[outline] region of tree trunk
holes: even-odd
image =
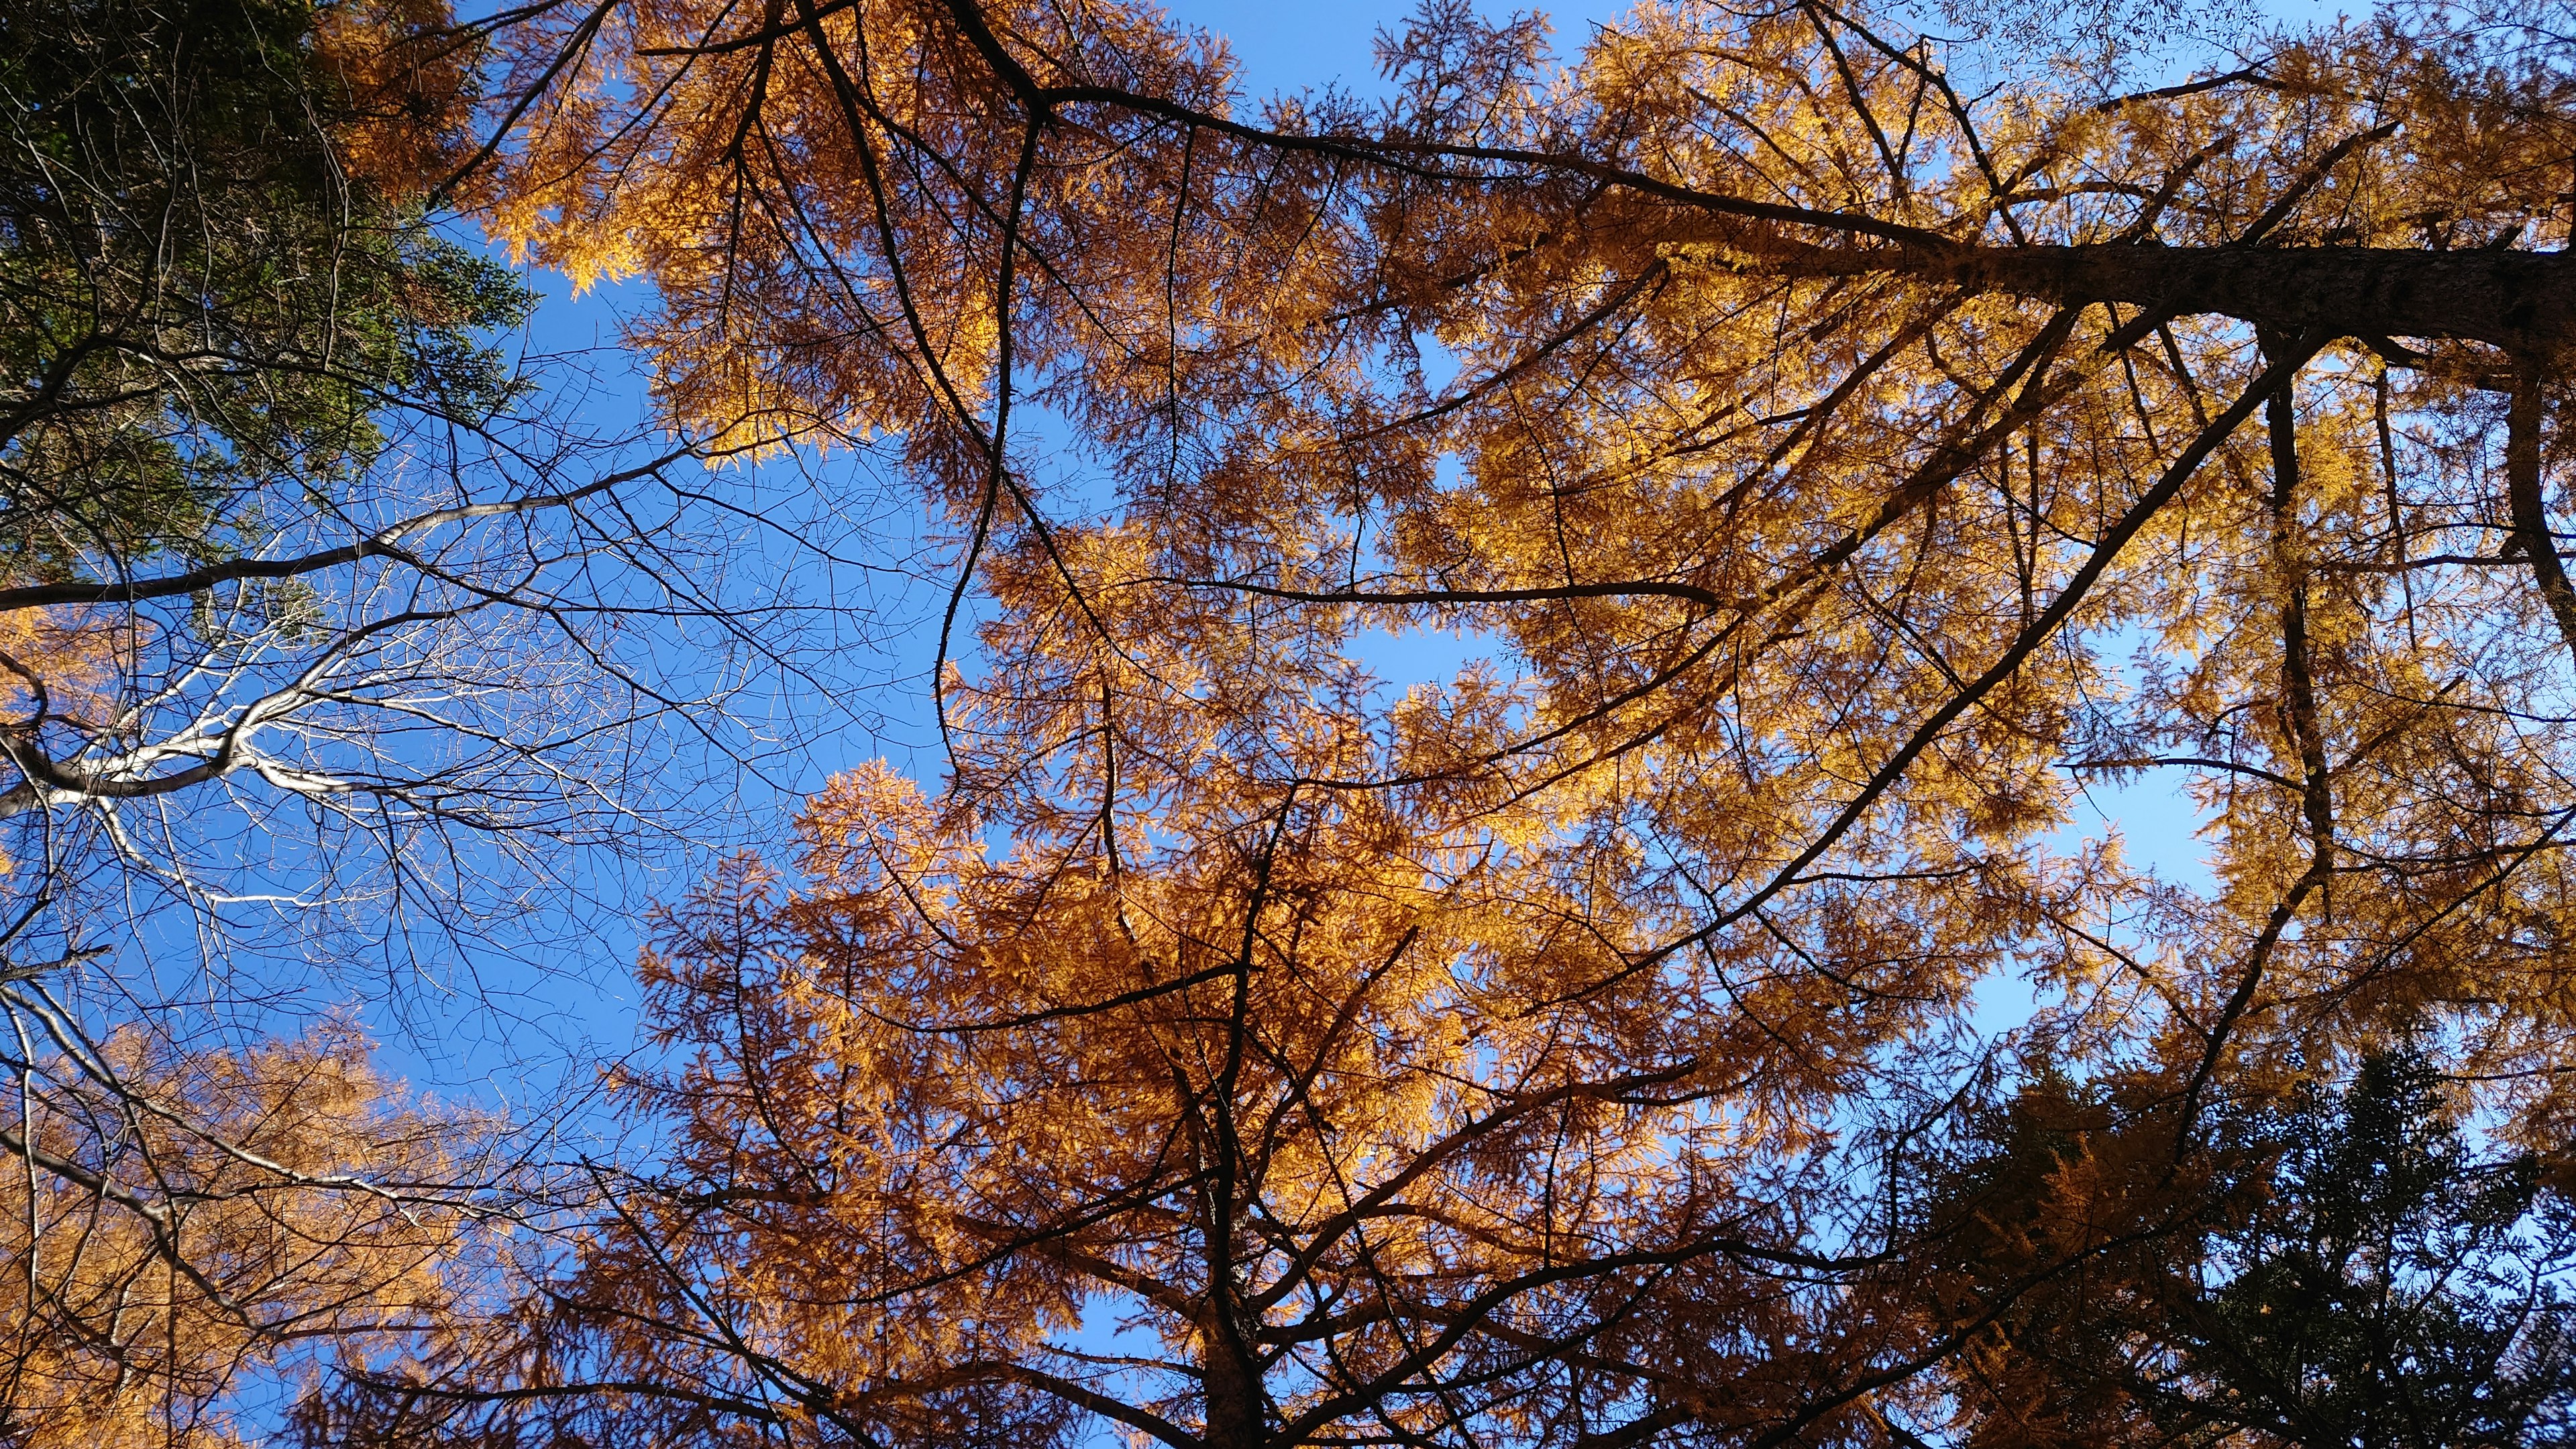
[[[2452,338],[2489,343],[2517,354],[2552,359],[2576,344],[2576,257],[2565,251],[2455,251],[2302,247],[2170,247],[2153,244],[1982,246],[1904,242],[1818,247],[1766,227],[1702,217],[1680,230],[1754,256],[1753,270],[1786,275],[1845,276],[1909,274],[1982,292],[2041,298],[2068,304],[2115,302],[2187,315],[2224,315],[2291,336]]]
[[[2156,245],[1978,248],[1937,271],[1971,286],[2075,302],[2120,302],[2172,310],[2178,315],[2219,314],[2292,335],[2454,338],[2485,342],[2518,353],[2554,354],[2576,340],[2576,259],[2563,252],[2488,251],[2458,252],[2307,248],[2169,248]]]
[[[1267,1413],[1260,1370],[1248,1351],[1239,1323],[1227,1307],[1212,1298],[1206,1309],[1202,1336],[1206,1345],[1203,1363],[1206,1419],[1204,1441],[1206,1449],[1260,1449],[1267,1441]]]

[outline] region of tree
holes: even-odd
[[[2550,1443],[2576,1399],[2576,1355],[2562,1275],[2575,1246],[2564,1200],[2540,1192],[2531,1156],[2481,1160],[2472,1155],[2434,1074],[2418,1056],[2393,1050],[2367,1058],[2340,1099],[2308,1081],[2287,1102],[2230,1123],[2234,1162],[2193,1231],[2155,1238],[2019,1304],[1961,1364],[1968,1443],[2253,1443],[2414,1446]],[[1991,1270],[2051,1252],[2047,1237],[2112,1205],[2100,1189],[2121,1176],[2103,1167],[2139,1153],[2118,1141],[2143,1119],[2106,1110],[2105,1094],[2046,1079],[1991,1116],[1945,1184],[1951,1211],[1970,1209],[1991,1232],[1982,1255]]]
[[[613,762],[621,725],[676,701],[651,699],[619,637],[618,549],[686,577],[643,533],[665,522],[637,494],[689,449],[647,453],[576,424],[578,381],[507,345],[535,302],[517,276],[440,228],[429,195],[461,157],[474,56],[438,43],[444,8],[388,2],[132,5],[50,0],[1,21],[0,350],[12,367],[0,404],[0,592],[12,713],[0,808],[17,862],[1,943],[22,964],[92,945],[106,916],[173,905],[219,947],[251,942],[291,955],[331,928],[388,933],[383,902],[470,932],[475,852],[529,864],[548,841],[601,839],[633,828]]]
[[[478,1157],[501,1145],[490,1124],[399,1100],[367,1072],[362,1043],[344,1028],[243,1053],[168,1059],[135,1032],[92,1046],[57,1019],[62,1048],[47,1063],[9,1054],[13,1069],[33,1076],[0,1140],[10,1160],[0,1191],[0,1442],[21,1449],[61,1446],[223,1445],[242,1442],[236,1391],[245,1375],[331,1343],[356,1355],[447,1314],[471,1283],[473,1218],[510,1205],[472,1196]],[[61,1069],[73,1055],[89,1057],[87,1072]]]
[[[2545,1066],[2556,964],[2557,725],[2543,697],[2565,665],[2545,468],[2569,263],[2530,246],[2566,173],[2569,81],[2541,10],[2432,8],[2274,44],[2258,63],[2161,91],[2103,98],[2028,79],[1972,107],[1931,57],[1851,10],[1654,12],[1603,32],[1561,83],[1543,80],[1537,31],[1436,9],[1386,44],[1400,98],[1382,112],[1280,105],[1260,127],[1226,113],[1224,55],[1112,8],[987,10],[960,4],[795,11],[534,11],[504,36],[512,142],[491,193],[496,223],[574,271],[641,270],[661,289],[663,398],[672,415],[782,439],[893,430],[963,536],[960,583],[992,598],[986,713],[949,721],[960,787],[1068,851],[1116,855],[1118,820],[1205,767],[1160,756],[1163,731],[1215,739],[1243,789],[1380,789],[1460,832],[1501,802],[1547,799],[1566,866],[1643,850],[1598,907],[1623,918],[1609,990],[1705,949],[1832,959],[1825,933],[1853,910],[1889,926],[2003,891],[2025,901],[2027,943],[2076,995],[2155,1029],[2195,1098],[2253,1029],[2305,1033],[2432,1001],[2480,1014],[2480,1070]],[[2088,782],[2173,770],[2208,808],[2222,891],[2199,910],[2165,913],[2142,879],[2102,866],[2071,887],[2039,849]],[[1347,778],[1302,771],[1276,680],[1334,680],[1374,629],[1464,629],[1505,668],[1407,701],[1347,689],[1341,725],[1384,742],[1383,761]],[[1067,417],[1116,490],[1106,518],[1050,517],[1048,477],[1008,430],[1015,398]],[[1437,397],[1417,356],[1435,339],[1461,370]]]
[[[236,1378],[290,1379],[329,1345],[362,1356],[443,1313],[491,1218],[539,1218],[545,1103],[508,1125],[429,1107],[370,1076],[353,1020],[390,1032],[418,1022],[399,967],[421,933],[443,950],[427,964],[476,985],[478,937],[526,919],[567,851],[685,827],[650,722],[734,684],[721,646],[686,690],[651,672],[634,620],[687,621],[745,601],[709,578],[668,476],[689,445],[583,423],[581,374],[514,341],[535,295],[436,206],[436,188],[464,159],[476,52],[446,46],[448,12],[436,3],[40,0],[0,13],[0,707],[0,1052],[17,1118],[0,1136],[0,1444],[232,1442],[246,1428]]]
[[[2556,1150],[2569,1115],[2565,831],[2576,820],[2563,692],[2576,632],[2554,497],[2576,272],[2552,235],[2576,137],[2566,39],[2543,6],[2421,7],[2266,44],[2244,64],[2153,91],[2104,94],[2076,70],[2022,72],[1975,100],[1893,15],[1830,4],[1641,10],[1552,71],[1538,27],[1435,6],[1385,42],[1397,100],[1235,103],[1223,50],[1120,5],[535,6],[500,19],[484,204],[496,227],[575,273],[647,276],[665,410],[747,447],[892,436],[959,538],[951,618],[985,621],[938,688],[952,771],[936,812],[886,836],[876,867],[834,853],[842,803],[815,807],[813,892],[773,906],[737,878],[676,931],[669,1020],[705,1064],[635,1088],[693,1134],[526,1316],[383,1391],[504,1435],[520,1414],[660,1414],[652,1433],[940,1441],[980,1419],[1031,1443],[1088,1413],[1179,1443],[1910,1443],[1950,1417],[1943,1377],[2013,1305],[2137,1240],[2186,1235],[2235,1117],[2312,1061],[2423,1030],[2511,1139]],[[2161,1124],[2162,1148],[2129,1161],[2135,1211],[2001,1278],[1981,1277],[1968,1223],[1907,1211],[1912,1160],[1981,1091],[1970,1018],[1980,984],[2018,972],[2041,994],[2025,1046],[2137,1084],[2115,1106]],[[2188,891],[2102,845],[2061,844],[2085,787],[2174,774],[2205,814],[2215,888]],[[1415,1261],[1327,1263],[1370,1239],[1228,1155],[1267,1133],[1388,1214]],[[1370,1091],[1421,1079],[1430,1113],[1293,1103],[1301,1031],[1390,1052]],[[1491,657],[1448,682],[1379,688],[1373,634],[1458,629]],[[1161,1348],[1079,1363],[1052,1333],[1096,1306],[1138,1314]],[[1483,1101],[1560,1088],[1606,1094],[1512,1120],[1490,1157],[1445,1143]],[[1282,986],[1310,974],[1391,1023],[1368,1032]],[[945,1229],[849,1252],[894,1201]],[[1162,1012],[1198,1072],[1139,1073]],[[1012,421],[1040,406],[1076,438],[1043,458]],[[1444,1063],[1424,1016],[1492,1032]],[[1534,1186],[1566,1163],[1591,1197]]]
[[[511,275],[422,226],[417,201],[463,78],[410,73],[392,85],[353,72],[399,36],[358,37],[366,25],[423,18],[291,5],[186,7],[162,12],[69,3],[16,12],[9,23],[10,170],[6,348],[21,364],[10,416],[10,574],[21,583],[60,583],[99,563],[125,576],[164,557],[199,565],[232,556],[243,501],[290,479],[337,494],[385,448],[385,397],[469,419],[489,414],[511,383],[503,359],[483,338],[522,319],[533,300]],[[370,136],[409,121],[429,156],[385,155]]]
[[[1315,807],[1247,831],[1173,875],[1049,887],[1026,860],[985,861],[968,820],[942,819],[905,782],[880,769],[841,777],[803,820],[812,890],[787,898],[748,861],[669,916],[648,967],[660,1029],[685,1065],[628,1083],[630,1101],[672,1125],[669,1177],[629,1193],[576,1265],[517,1317],[413,1377],[376,1380],[318,1438],[362,1438],[370,1403],[451,1404],[486,1433],[690,1443],[778,1433],[877,1443],[1077,1443],[1089,1418],[1173,1445],[1450,1436],[1499,1419],[1564,1434],[1685,1384],[1640,1370],[1668,1299],[1745,1305],[1730,1331],[1788,1355],[1824,1287],[1866,1264],[1806,1246],[1781,1175],[1733,1170],[1722,1145],[1740,1126],[1721,1110],[1765,1051],[1740,1015],[1534,1000],[1590,953],[1583,940],[1532,938],[1519,918],[1550,883],[1421,841],[1386,812]],[[1750,1421],[1771,1407],[1737,1383],[1731,1413]],[[1785,1098],[1802,1087],[1783,1064],[1764,1088]],[[507,1365],[506,1388],[474,1376]]]

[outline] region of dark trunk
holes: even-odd
[[[2538,371],[2526,365],[2517,376],[2509,405],[2506,455],[2507,489],[2513,544],[2528,560],[2540,592],[2571,651],[2576,651],[2576,596],[2555,543],[2542,484],[2541,434],[2544,406]]]
[[[2564,252],[2484,251],[2471,252],[2306,248],[2171,248],[2158,246],[2106,245],[1973,249],[1948,260],[1930,259],[1926,270],[1976,287],[2075,302],[2122,302],[2184,315],[2215,314],[2242,319],[2266,330],[2295,335],[2454,338],[2486,342],[2519,353],[2555,353],[2576,339],[2576,258]]]
[[[1267,1415],[1261,1375],[1245,1341],[1238,1319],[1229,1307],[1210,1304],[1202,1331],[1205,1346],[1203,1365],[1206,1415],[1204,1442],[1208,1449],[1260,1449],[1267,1441]]]
[[[1850,276],[1909,274],[1982,292],[2041,298],[2067,304],[2112,302],[2184,316],[2223,315],[2290,336],[2464,339],[2483,342],[2523,355],[2552,358],[2576,345],[2576,256],[2564,251],[2453,251],[2303,247],[2172,247],[2150,244],[1979,246],[1899,243],[1841,247],[1796,242],[1759,227],[1699,222],[1686,228],[1756,257],[1751,270],[1787,275]]]

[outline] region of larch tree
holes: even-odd
[[[1898,14],[1825,2],[1644,7],[1554,66],[1538,26],[1436,5],[1384,41],[1394,100],[1241,100],[1223,49],[1138,7],[931,0],[602,1],[499,16],[490,144],[469,187],[497,230],[576,275],[648,278],[662,407],[739,448],[891,439],[958,540],[937,700],[950,777],[930,800],[863,771],[810,805],[798,879],[742,864],[672,913],[648,966],[675,1066],[626,1083],[672,1126],[671,1155],[511,1317],[472,1327],[312,1408],[317,1434],[352,1441],[1076,1443],[1096,1427],[1175,1445],[1997,1444],[2015,1314],[2155,1243],[2199,1242],[2270,1146],[2245,1124],[2391,1043],[2418,1043],[2535,1177],[2564,1182],[2572,1087],[2566,866],[2576,603],[2558,545],[2576,273],[2564,247],[2576,174],[2576,45],[2547,5],[2419,6],[2265,44],[2218,72],[2132,93],[2038,66],[1973,93]],[[1994,1199],[1949,1191],[1984,1119],[2050,1070],[2087,1082],[2101,1149],[2022,1160],[2020,1199],[2061,1215],[2042,1232],[1999,1228]],[[2198,889],[2069,832],[2088,787],[2131,780],[2184,794],[2200,812],[2211,883]],[[1385,632],[1456,630],[1486,656],[1449,680],[1387,688],[1368,666]],[[2004,1051],[1972,1030],[1983,987],[2020,981],[2035,1003]],[[2094,1431],[2167,1442],[2135,1404],[2091,1409]]]
[[[239,1444],[261,1421],[257,1392],[331,1352],[353,1362],[454,1315],[480,1261],[473,1196],[507,1141],[493,1123],[403,1098],[369,1073],[363,1040],[343,1026],[256,1050],[171,1057],[138,1031],[94,1044],[79,1039],[76,1024],[54,1020],[61,1050],[24,1081],[0,1134],[0,1379],[0,1442],[16,1449],[108,1449]]]

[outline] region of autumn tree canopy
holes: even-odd
[[[1073,1444],[1101,1432],[1180,1446],[2328,1442],[2540,1442],[2568,1413],[2563,1213],[2571,1080],[2566,858],[2576,604],[2562,559],[2576,146],[2576,49],[2550,6],[2425,4],[2256,43],[2224,67],[2122,90],[2078,64],[1976,62],[1892,7],[1649,5],[1550,56],[1544,26],[1434,4],[1382,42],[1393,100],[1245,97],[1222,45],[1137,6],[924,0],[606,1],[497,15],[484,148],[457,193],[531,256],[584,278],[640,277],[658,308],[638,329],[667,418],[736,447],[890,449],[956,537],[934,694],[948,774],[927,794],[883,769],[845,775],[801,816],[801,857],[735,865],[669,912],[645,967],[669,1063],[623,1079],[670,1145],[517,1308],[342,1382],[309,1422],[343,1441]],[[2315,1418],[2374,1384],[2453,1394],[2382,1352],[2252,1335],[2231,1315],[2275,1292],[2275,1250],[2334,1213],[2473,1245],[2484,1279],[2438,1283],[2515,1397],[2511,1413]],[[2183,795],[2201,812],[2205,886],[2079,829],[2086,791],[2127,783]],[[2419,1178],[2473,1119],[2515,1187],[2336,1206],[2324,1160]],[[1449,679],[1384,682],[1385,638],[1449,630],[1479,657]],[[2018,989],[2034,1004],[2000,1042],[1977,1021]],[[2314,1127],[2365,1060],[2348,1124]],[[2072,1370],[2045,1332],[2113,1354]],[[2422,1285],[2392,1248],[2374,1282]]]
[[[61,1050],[40,1064],[9,1057],[26,1088],[0,1137],[11,1170],[0,1176],[0,1280],[0,1443],[36,1449],[167,1449],[240,1444],[259,1424],[236,1390],[290,1374],[322,1344],[353,1354],[397,1347],[423,1325],[455,1314],[477,1239],[465,1229],[479,1215],[513,1210],[507,1202],[477,1207],[472,1189],[504,1142],[485,1123],[390,1092],[364,1065],[362,1041],[344,1027],[251,1050],[169,1058],[139,1031],[97,1044],[78,1040],[78,1026],[56,1017]]]
[[[2132,84],[2070,56],[1977,54],[1898,6],[1654,4],[1582,37],[1434,3],[1384,37],[1390,100],[1246,96],[1223,46],[1140,5],[949,0],[548,0],[405,33],[474,111],[431,188],[533,261],[652,293],[634,330],[664,423],[705,454],[889,459],[948,536],[930,692],[944,777],[849,771],[805,806],[791,851],[731,864],[662,914],[643,966],[657,1039],[616,1081],[660,1153],[608,1166],[588,1231],[525,1254],[516,1296],[355,1358],[299,1411],[316,1442],[1351,1445],[2525,1443],[2563,1433],[2576,1393],[2565,1286],[2576,1084],[2567,911],[2576,599],[2561,552],[2576,314],[2576,36],[2546,3],[2407,4]],[[2199,812],[2205,881],[2086,829],[2088,791],[2179,794]],[[1426,634],[1475,656],[1449,678],[1387,678]]]

